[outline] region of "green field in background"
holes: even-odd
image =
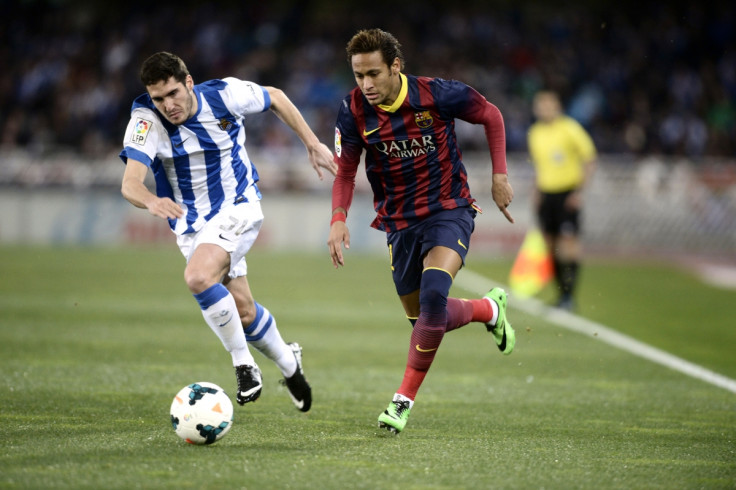
[[[264,391],[258,403],[235,407],[234,427],[222,441],[207,447],[188,446],[174,435],[167,414],[172,397],[182,386],[197,381],[213,381],[233,393],[235,379],[229,356],[204,322],[182,279],[183,260],[174,246],[158,249],[0,248],[0,419],[4,434],[0,456],[0,488],[547,488],[734,488],[736,484],[736,395],[514,309],[511,297],[509,316],[517,331],[517,350],[510,356],[501,356],[482,325],[472,325],[447,335],[420,392],[405,432],[396,437],[377,429],[376,419],[402,380],[410,327],[396,298],[385,258],[347,253],[347,268],[333,270],[327,253],[311,255],[254,252],[249,255],[249,276],[255,297],[273,312],[286,341],[299,341],[304,348],[304,369],[315,393],[312,410],[305,415],[293,408],[274,365],[255,353],[264,373]],[[733,291],[711,288],[677,267],[595,260],[585,267],[579,299],[579,314],[731,378],[736,378]],[[507,282],[509,262],[470,257],[467,268],[499,282]]]

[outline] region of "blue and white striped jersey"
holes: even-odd
[[[223,208],[232,205],[237,201],[253,202],[262,199],[257,185],[258,174],[246,151],[243,119],[245,115],[263,112],[269,109],[271,102],[268,92],[258,84],[233,78],[220,80],[213,80],[194,86],[198,104],[198,111],[182,125],[171,124],[157,110],[148,94],[140,95],[133,103],[130,121],[127,128],[120,157],[125,163],[130,158],[148,165],[154,173],[157,196],[170,198],[184,208],[185,217],[169,221],[172,230],[178,235],[197,231]]]

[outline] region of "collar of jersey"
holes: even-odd
[[[391,106],[381,104],[380,103],[378,107],[386,111],[391,113],[396,112],[406,98],[408,91],[408,86],[406,77],[403,73],[399,73],[401,84],[400,92],[395,100]]]
[[[190,119],[196,119],[197,116],[201,113],[202,109],[202,97],[201,92],[198,86],[196,84],[193,88],[193,90],[197,98],[197,106],[198,104],[197,110],[194,115],[191,116]]]

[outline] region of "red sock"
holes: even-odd
[[[473,311],[471,321],[474,322],[478,322],[487,323],[491,321],[493,317],[493,310],[489,301],[485,299],[471,299],[473,300],[466,300],[471,303]]]
[[[404,375],[402,383],[397,392],[398,393],[405,396],[413,401],[416,397],[418,390],[422,383],[428,371],[420,371],[414,368],[407,366]]]

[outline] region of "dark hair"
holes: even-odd
[[[404,68],[404,58],[401,49],[401,45],[393,35],[378,28],[358,31],[347,44],[346,49],[348,56],[348,62],[352,62],[352,56],[358,54],[380,51],[384,62],[390,67],[396,58],[400,59],[400,69]]]
[[[166,82],[172,77],[178,82],[185,83],[186,78],[189,74],[187,67],[181,58],[169,52],[159,52],[152,55],[143,62],[140,72],[140,78],[144,86],[153,85],[161,81]]]

